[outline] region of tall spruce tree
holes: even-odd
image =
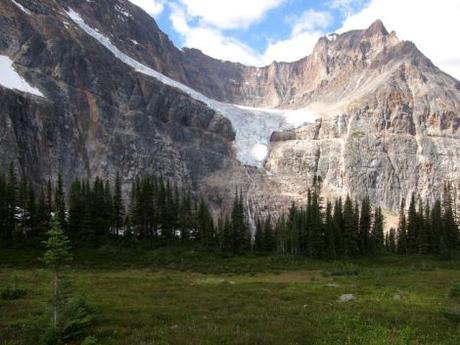
[[[345,251],[344,250],[344,245],[343,238],[344,240],[343,231],[343,214],[342,210],[343,206],[341,197],[340,199],[339,197],[335,202],[333,218],[334,226],[334,232],[335,244],[336,252],[338,256],[343,256]]]
[[[450,186],[446,184],[444,192],[444,209],[442,217],[443,233],[447,246],[447,250],[450,252],[448,256],[451,256],[452,251],[458,246],[458,230],[459,232],[458,226],[456,223],[452,203],[452,198],[451,193]]]
[[[408,213],[407,220],[407,252],[410,254],[419,253],[419,223],[416,208],[415,194],[413,193],[411,196]]]
[[[64,265],[73,259],[70,250],[70,242],[65,235],[56,216],[52,221],[52,225],[48,233],[48,240],[45,242],[46,246],[46,251],[42,260],[52,271],[53,275],[53,325],[56,329],[58,325],[59,319],[59,307],[60,303],[59,296],[59,283],[60,273]]]
[[[362,200],[361,207],[360,217],[359,224],[360,250],[362,255],[366,255],[370,254],[370,242],[371,220],[371,210],[370,201],[368,195]]]
[[[65,198],[63,182],[62,174],[60,172],[57,179],[54,198],[56,215],[59,222],[63,230],[66,232],[67,228],[66,205]]]
[[[254,241],[254,247],[253,245],[254,250],[258,252],[262,252],[264,249],[264,232],[263,234],[264,229],[261,221],[260,218],[257,218],[256,225],[256,231]]]
[[[398,226],[397,245],[397,250],[399,254],[403,254],[404,255],[408,253],[408,251],[407,246],[408,248],[407,239],[407,225],[405,211],[405,199],[403,198],[401,202],[399,220]]]
[[[13,163],[11,163],[9,167],[8,178],[6,189],[6,196],[5,194],[6,202],[6,207],[5,232],[5,241],[8,245],[12,244],[13,236],[16,226],[16,217],[17,195],[17,187],[18,189],[17,179]]]
[[[115,231],[115,235],[119,236],[123,226],[124,222],[125,211],[123,201],[122,193],[121,180],[118,170],[115,177],[114,187],[113,206],[113,224]]]
[[[332,204],[328,201],[326,208],[326,214],[324,228],[325,229],[324,234],[324,246],[325,244],[324,257],[332,260],[336,258],[335,240],[334,235],[335,235],[334,226],[334,222],[332,212]]]
[[[443,233],[442,209],[440,200],[437,200],[434,204],[431,213],[431,227],[432,243],[431,247],[434,254],[441,254],[441,252],[446,250],[446,240]]]
[[[263,234],[264,240],[263,238],[264,247],[264,251],[267,252],[272,252],[276,250],[276,240],[274,230],[272,226],[272,223],[270,215],[265,221],[264,224]]]
[[[384,240],[384,219],[382,210],[379,206],[375,211],[371,237],[371,252],[374,256],[382,253],[385,245]]]
[[[343,255],[346,257],[355,257],[359,254],[358,231],[358,226],[359,222],[356,221],[356,217],[355,208],[349,195],[348,195],[344,204],[343,217]]]
[[[392,253],[396,253],[397,251],[396,234],[396,230],[393,228],[391,228],[389,232],[387,244],[387,250]]]
[[[207,205],[203,198],[201,198],[199,203],[198,210],[197,221],[198,219],[198,231],[200,235],[199,237],[202,244],[207,247],[213,247],[215,244],[215,238],[213,218]]]

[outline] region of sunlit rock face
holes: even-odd
[[[159,29],[150,16],[126,0],[79,1],[75,0],[6,0],[0,2],[0,56],[13,62],[11,66],[26,89],[0,84],[0,162],[4,168],[11,160],[38,184],[47,176],[62,171],[67,182],[77,177],[99,176],[112,178],[117,170],[123,174],[125,191],[136,174],[155,173],[176,180],[180,184],[206,196],[217,211],[233,195],[236,187],[243,187],[250,213],[280,212],[293,201],[303,202],[314,179],[321,178],[323,197],[330,198],[351,194],[358,198],[368,193],[373,202],[396,211],[402,198],[407,198],[414,192],[424,198],[433,199],[440,196],[445,182],[451,184],[456,202],[460,205],[460,89],[458,81],[439,70],[411,42],[401,41],[378,21],[369,28],[321,38],[310,56],[293,63],[275,63],[262,69],[211,59],[195,49],[178,50]]]

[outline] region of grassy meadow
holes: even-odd
[[[94,308],[96,319],[90,333],[98,340],[97,344],[111,345],[190,344],[257,344],[261,345],[320,344],[328,345],[339,344],[386,344],[460,345],[460,329],[458,324],[444,317],[443,311],[450,307],[449,290],[453,283],[460,280],[460,260],[442,261],[436,258],[387,256],[380,258],[341,262],[327,262],[254,255],[237,257],[211,253],[187,246],[149,249],[109,246],[98,249],[79,249],[74,252],[74,261],[62,276],[64,295],[84,295]],[[0,249],[0,289],[14,287],[26,290],[26,295],[14,300],[0,300],[0,345],[36,345],[27,342],[26,331],[34,318],[51,318],[51,274],[45,270],[37,259],[42,253],[38,249],[17,248],[13,249]],[[341,303],[340,296],[351,293],[355,299]],[[69,344],[81,344],[76,340]]]

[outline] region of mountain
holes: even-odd
[[[408,198],[413,192],[431,200],[440,197],[445,183],[450,184],[460,210],[460,82],[441,71],[410,42],[399,40],[396,33],[387,31],[382,22],[377,21],[367,29],[328,35],[320,39],[310,55],[294,63],[274,63],[261,69],[213,59],[194,49],[177,49],[147,13],[125,0],[80,1],[76,0],[5,0],[0,3],[0,57],[11,63],[9,74],[16,74],[17,84],[0,76],[0,161],[4,169],[11,161],[37,184],[61,170],[67,183],[77,177],[101,176],[111,178],[120,170],[126,192],[135,175],[145,173],[161,174],[206,196],[217,210],[239,186],[244,189],[249,214],[279,211],[294,201],[304,201],[314,180],[320,180],[324,197],[342,196],[349,193],[358,198],[368,193],[372,202],[396,211],[402,198]]]

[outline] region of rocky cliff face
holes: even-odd
[[[349,193],[358,197],[368,193],[373,202],[396,211],[402,198],[414,192],[425,198],[439,198],[444,183],[451,183],[460,208],[460,83],[439,70],[411,42],[401,41],[378,21],[369,28],[321,38],[311,55],[295,63],[275,63],[264,68],[249,67],[213,59],[196,50],[177,50],[148,15],[126,0],[79,1],[75,0],[5,0],[0,3],[0,54],[11,58],[18,73],[46,96],[40,97],[0,87],[0,161],[4,168],[11,160],[38,183],[43,177],[61,170],[68,181],[76,177],[100,175],[111,178],[118,169],[125,178],[125,187],[137,173],[159,173],[204,194],[218,207],[222,196],[232,195],[235,186],[243,186],[248,198],[248,211],[260,213],[284,208],[293,200],[303,201],[314,178],[321,177],[323,196],[334,197]],[[71,8],[78,12],[87,24],[96,30],[127,56],[217,101],[252,106],[282,109],[306,109],[320,115],[317,121],[292,130],[272,133],[269,153],[262,167],[244,167],[236,158],[234,147],[235,130],[223,112],[217,112],[188,94],[134,70],[71,21],[67,12]]]
[[[28,14],[9,0],[0,2],[1,54],[14,58],[16,70],[43,93],[45,97],[40,97],[0,87],[0,161],[4,170],[11,161],[38,184],[47,176],[55,176],[58,171],[62,172],[67,183],[76,177],[89,177],[97,175],[112,178],[118,169],[124,177],[125,189],[134,176],[140,173],[157,173],[175,180],[181,185],[196,189],[202,179],[235,159],[232,147],[234,134],[229,121],[202,104],[177,90],[136,72],[119,60],[69,21],[61,4],[54,1],[21,1]]]

